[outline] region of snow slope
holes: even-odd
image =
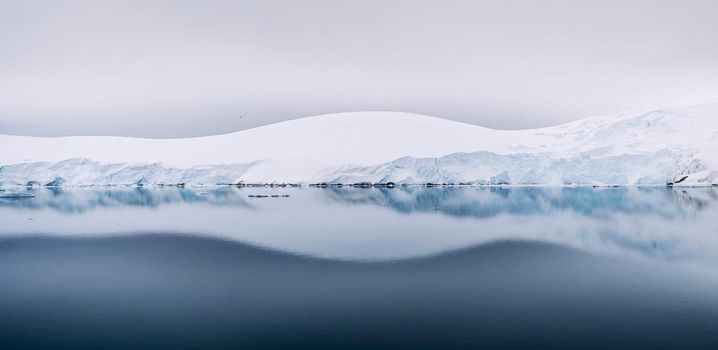
[[[647,111],[627,112],[609,116],[593,117],[554,127],[526,130],[496,130],[422,115],[393,112],[359,112],[309,117],[216,136],[179,139],[152,139],[94,136],[52,138],[0,135],[0,184],[5,186],[33,184],[67,185],[192,184],[259,183],[374,182],[574,185],[607,184],[614,185],[663,185],[683,179],[678,185],[718,185],[718,102],[699,105]]]

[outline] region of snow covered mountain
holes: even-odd
[[[436,183],[514,185],[640,185],[718,185],[718,102],[693,106],[622,113],[610,116],[594,117],[554,127],[526,130],[496,130],[422,115],[392,112],[359,112],[309,117],[216,136],[179,139],[152,139],[92,136],[54,138],[0,135],[0,185],[145,185],[172,184],[205,185],[245,183],[384,183],[388,182],[417,184]]]

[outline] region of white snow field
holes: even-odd
[[[422,115],[393,112],[358,112],[309,117],[216,136],[178,139],[154,139],[96,136],[64,137],[36,137],[0,135],[0,186],[52,185],[75,186],[98,185],[206,185],[246,183],[373,183],[511,185],[648,185],[703,186],[718,185],[718,101],[699,105],[621,113],[614,115],[588,118],[559,126],[527,130],[498,130]]]

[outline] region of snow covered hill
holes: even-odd
[[[52,138],[0,135],[0,185],[144,185],[173,184],[204,185],[246,183],[329,183],[386,182],[421,184],[425,183],[572,185],[718,185],[718,102],[693,106],[623,113],[609,116],[593,117],[554,127],[526,130],[497,130],[421,115],[393,112],[362,112],[326,115],[299,119],[218,136],[178,139],[151,139],[97,136]]]

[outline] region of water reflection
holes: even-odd
[[[718,279],[659,265],[597,256],[548,244],[510,242],[484,245],[424,258],[382,263],[356,263],[299,256],[217,239],[167,234],[102,237],[22,237],[0,238],[0,312],[0,342],[4,349],[378,349],[531,349],[535,348],[566,349],[707,349],[718,342]]]
[[[99,208],[122,207],[147,207],[154,208],[164,205],[176,203],[204,203],[216,205],[223,205],[245,207],[249,207],[246,194],[235,189],[227,187],[218,187],[205,190],[193,190],[180,188],[154,189],[119,187],[103,187],[101,188],[78,188],[74,189],[52,188],[34,188],[27,191],[36,197],[32,200],[0,200],[0,207],[16,208],[39,209],[49,208],[64,213],[80,213]]]
[[[718,200],[716,188],[675,189],[650,188],[413,188],[241,189],[232,188],[176,189],[89,188],[79,189],[34,189],[35,198],[0,200],[0,339],[3,349],[87,348],[329,349],[510,348],[594,349],[643,348],[707,349],[718,342]],[[256,194],[286,194],[290,197],[249,197]]]
[[[446,187],[444,188],[432,188],[372,189],[361,191],[340,188],[328,190],[328,197],[335,201],[356,204],[372,204],[390,208],[404,213],[425,212],[437,212],[448,215],[460,217],[468,216],[482,218],[503,214],[518,215],[542,215],[552,211],[569,210],[579,214],[593,216],[619,213],[628,214],[657,215],[667,218],[689,215],[703,209],[711,202],[718,201],[718,192],[712,188],[668,189],[664,187],[634,188],[591,188],[585,187],[569,188],[521,187],[510,188],[506,187],[472,188]]]
[[[631,256],[711,267],[718,266],[718,188],[545,188],[539,187],[483,188],[448,187],[440,188],[405,187],[391,189],[329,188],[325,189],[249,188],[240,189],[227,187],[172,189],[118,188],[54,189],[39,188],[32,190],[36,198],[17,200],[0,200],[0,235],[48,234],[75,235],[120,234],[142,232],[168,232],[215,236],[297,254],[345,260],[393,260],[420,257],[500,241],[531,241],[556,244],[602,254]],[[288,198],[251,198],[257,194],[287,194]]]
[[[392,209],[402,213],[435,212],[452,216],[485,218],[503,214],[518,215],[542,215],[548,212],[568,210],[579,214],[591,216],[620,213],[627,214],[658,215],[667,218],[690,215],[704,209],[711,203],[718,201],[718,191],[714,188],[694,188],[676,189],[661,187],[575,188],[525,187],[441,187],[435,188],[413,187],[402,187],[394,189],[376,188],[365,189],[347,188],[309,189],[303,191],[317,191],[328,201],[359,205],[375,205]],[[119,207],[156,207],[177,203],[204,204],[250,208],[254,207],[250,198],[253,194],[282,193],[297,193],[295,189],[240,189],[229,187],[219,187],[196,189],[157,189],[104,187],[100,188],[65,189],[59,188],[36,188],[28,191],[36,196],[33,200],[0,199],[0,208],[52,209],[65,213],[80,213],[98,208]]]

